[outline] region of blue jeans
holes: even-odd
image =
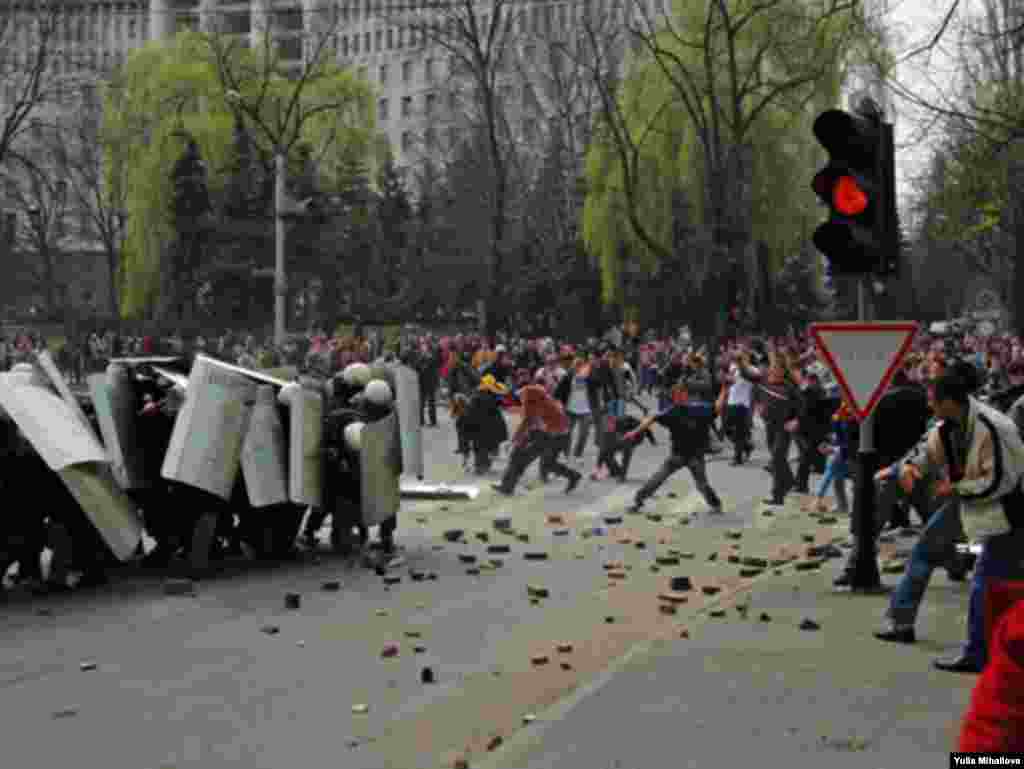
[[[984,542],[983,549],[977,560],[971,586],[968,615],[968,638],[963,650],[964,655],[976,660],[983,667],[987,661],[987,647],[985,633],[985,598],[989,580],[1009,579],[1020,576],[1019,558],[1020,552],[1019,546],[1013,544],[1020,539],[1011,533],[990,537]]]
[[[917,542],[912,549],[907,568],[891,596],[887,614],[894,624],[901,626],[911,626],[915,623],[919,608],[934,570],[949,562],[955,555],[955,546],[961,530],[960,519],[960,503],[957,497],[942,503],[930,517]]]
[[[827,493],[832,483],[835,482],[837,499],[841,499],[842,507],[847,508],[845,490],[845,482],[848,476],[848,464],[846,459],[841,457],[837,450],[828,457],[824,475],[820,483],[817,496],[822,497]],[[842,492],[839,491],[842,486]]]
[[[607,416],[620,417],[625,416],[625,401],[620,399],[612,400],[607,403]]]

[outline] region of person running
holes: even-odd
[[[522,388],[519,392],[522,409],[521,421],[512,439],[514,447],[501,483],[491,485],[495,490],[504,495],[512,495],[519,479],[535,459],[540,459],[542,475],[546,478],[551,472],[567,479],[566,494],[571,493],[580,482],[583,475],[558,461],[559,454],[564,450],[569,438],[569,420],[561,403],[549,395],[541,385],[531,384]]]
[[[713,408],[711,403],[702,401],[690,401],[689,385],[681,379],[671,389],[672,405],[656,414],[642,419],[638,427],[625,436],[630,441],[638,441],[651,426],[658,424],[669,430],[671,439],[670,454],[661,467],[638,491],[630,512],[639,513],[644,503],[672,474],[685,467],[689,470],[698,489],[714,513],[722,513],[722,502],[707,480],[705,456],[709,447],[711,422],[713,418]]]

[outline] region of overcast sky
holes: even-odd
[[[957,26],[965,11],[977,8],[977,0],[961,0],[960,8],[939,44],[930,53],[921,53],[899,64],[895,76],[898,86],[910,90],[931,102],[941,103],[956,87],[955,55],[958,32]],[[894,101],[897,178],[902,204],[908,202],[913,177],[926,170],[931,147],[938,134],[929,124],[935,119],[925,111],[897,96]],[[892,34],[892,47],[899,60],[908,53],[924,46],[933,39],[954,0],[888,0],[887,28]]]

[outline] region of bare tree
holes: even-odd
[[[0,84],[0,166],[4,166],[20,141],[28,137],[43,107],[58,103],[69,81],[59,72],[67,65],[59,58],[57,50],[64,28],[63,2],[59,0],[29,0],[8,8],[0,16]]]
[[[460,116],[471,140],[481,140],[482,175],[487,181],[485,201],[488,221],[488,244],[480,323],[489,333],[495,330],[500,309],[495,306],[500,295],[500,285],[504,278],[508,231],[513,201],[513,175],[519,163],[515,133],[510,126],[511,115],[507,97],[511,92],[519,52],[516,45],[525,23],[527,6],[508,0],[447,0],[443,3],[399,9],[398,20],[411,37],[411,43],[430,46],[448,55],[450,79],[453,83]]]

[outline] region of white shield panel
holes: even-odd
[[[240,467],[242,445],[255,396],[256,385],[242,373],[204,356],[197,356],[190,374],[185,403],[177,417],[162,468],[164,478],[201,489],[229,501]]]
[[[77,418],[86,428],[91,433],[95,433],[92,426],[82,409],[77,399],[71,391],[66,381],[54,362],[48,351],[44,350],[36,354],[38,364],[46,374],[62,398],[68,405]]]
[[[286,503],[289,499],[287,464],[287,443],[278,410],[275,389],[269,385],[260,385],[257,390],[256,397],[242,449],[242,470],[250,504],[256,508]]]
[[[385,419],[365,425],[361,434],[360,466],[361,478],[361,503],[363,518],[366,525],[377,525],[397,514],[400,506],[399,464],[400,450],[396,443],[396,417],[393,413]]]
[[[400,365],[394,367],[395,393],[395,404],[397,412],[403,461],[402,473],[421,478],[425,475],[424,452],[422,434],[419,377],[418,373],[410,367]]]
[[[289,418],[289,493],[292,503],[317,507],[322,506],[322,461],[323,399],[319,392],[299,388],[294,391],[288,400]]]
[[[119,487],[106,464],[84,464],[65,467],[58,474],[104,541],[120,561],[127,561],[132,557],[142,537],[143,527],[134,505]]]

